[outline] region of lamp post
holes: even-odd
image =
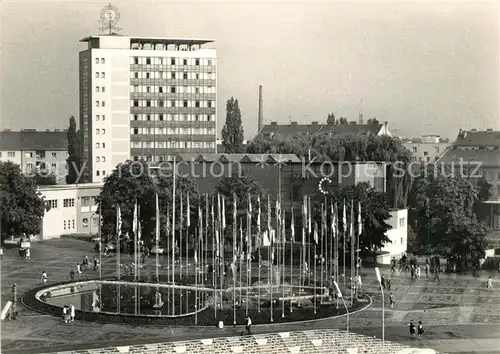
[[[380,288],[382,296],[382,341],[384,344],[385,340],[385,303],[383,287],[381,281],[381,277],[380,272],[378,267],[375,267],[375,271],[377,279],[377,280],[379,283]]]
[[[347,323],[346,328],[348,335],[349,333],[349,311],[345,301],[342,294],[336,281],[334,279],[333,283],[337,292],[338,298],[340,298],[341,299],[346,310],[347,318],[346,317]]]

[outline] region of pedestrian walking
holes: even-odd
[[[98,261],[96,257],[94,257],[94,271],[98,270],[97,269]]]
[[[70,305],[70,322],[74,322],[75,318],[75,306],[71,304]]]
[[[417,279],[420,279],[421,275],[421,268],[418,264],[416,270],[416,275]]]
[[[419,321],[417,328],[418,338],[418,339],[422,339],[424,331],[423,324],[422,326],[422,321]]]
[[[425,267],[425,272],[426,278],[428,278],[429,270],[430,267],[428,262],[427,264],[426,262]]]
[[[410,271],[411,275],[411,279],[413,280],[415,276],[415,269],[413,264],[411,264],[411,268]]]
[[[396,264],[396,260],[394,256],[391,261],[391,267],[390,271],[393,272],[397,271],[395,270]]]
[[[246,334],[250,335],[252,334],[251,329],[252,322],[250,316],[247,316],[246,319],[245,330],[247,331],[242,332],[242,335]]]
[[[42,280],[44,284],[46,284],[48,279],[47,274],[44,270],[42,273]]]
[[[487,281],[487,291],[492,291],[493,289],[492,280],[491,276],[490,276]]]
[[[381,278],[381,285],[385,291],[386,288],[386,281],[384,275],[382,275]]]
[[[391,292],[389,297],[390,303],[390,307],[393,308],[395,303],[394,296]]]
[[[438,283],[439,285],[440,281],[439,274],[439,269],[437,266],[434,272],[434,277],[433,281]]]
[[[408,324],[410,333],[410,337],[414,338],[415,337],[416,327],[412,319]]]
[[[386,286],[388,291],[389,290],[390,292],[391,288],[391,278],[389,275],[386,281]]]
[[[25,252],[25,258],[26,260],[30,260],[31,259],[30,254],[30,248],[27,248]]]
[[[70,319],[69,307],[66,305],[64,305],[63,310],[63,319],[65,324],[69,323]]]
[[[79,264],[77,264],[77,272],[78,276],[82,276],[83,272],[82,274],[82,266]]]
[[[70,272],[70,278],[72,282],[75,281],[75,273],[73,269],[71,269]]]

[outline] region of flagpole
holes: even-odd
[[[179,240],[179,280],[182,280],[183,276],[183,271],[182,254],[183,256],[182,249],[182,241],[184,225],[184,204],[183,199],[182,190],[180,190],[180,216],[179,214],[180,219]],[[180,306],[182,309],[182,297],[181,295],[180,302]]]
[[[134,282],[137,283],[137,246],[138,240],[137,242],[138,236],[137,238],[138,228],[138,202],[136,198],[136,202],[134,208],[134,217],[133,215],[134,221],[134,274]],[[138,291],[137,284],[135,284],[134,289],[134,311],[135,315],[137,315],[137,301]]]
[[[175,211],[176,203],[176,176],[177,172],[176,167],[176,158],[174,155],[173,168],[173,181],[172,204],[172,248],[171,252],[172,262],[172,285],[175,285],[175,237],[176,221],[175,217],[176,213]],[[175,315],[175,291],[172,287],[172,315]]]
[[[165,255],[166,253],[167,275],[167,283],[170,282],[170,251],[169,253],[170,243],[169,231],[170,225],[170,215],[168,207],[167,206],[166,213],[166,250]],[[167,287],[167,302],[170,301],[170,287]],[[170,308],[167,303],[166,310],[167,308],[167,315],[169,315],[169,312]]]
[[[188,279],[189,273],[188,275],[189,259],[189,246],[188,241],[189,237],[190,219],[190,206],[189,191],[187,194],[186,216],[186,232],[185,236],[186,242],[185,254],[186,264],[186,279]],[[185,299],[186,305],[186,310],[188,310],[188,306],[189,300],[188,292],[187,289],[185,293],[186,297]]]
[[[205,206],[206,204],[205,211],[205,241],[205,253],[204,257],[205,265],[205,272],[204,270],[205,275],[204,278],[205,282],[208,282],[208,270],[209,266],[208,261],[208,239],[209,219],[209,203],[208,194],[205,194]],[[207,293],[203,292],[204,296],[207,295],[205,294]]]
[[[293,245],[295,241],[295,225],[294,227],[295,222],[293,208],[293,204],[292,202],[291,213],[291,233],[290,254],[290,313],[293,313],[293,307],[292,303],[293,297],[293,250]]]
[[[351,256],[351,306],[355,305],[354,304],[354,297],[355,265],[355,247],[356,245],[354,229],[354,218],[353,201],[351,198],[351,211],[350,230],[350,234]]]
[[[251,197],[249,193],[248,197],[248,201],[247,226],[247,257],[246,277],[247,281],[246,300],[246,316],[248,316],[248,310],[249,302],[248,304],[249,299],[248,297],[249,293],[248,289],[249,289],[251,281],[250,282],[251,272],[251,258],[250,260],[251,254],[251,212],[252,214]]]
[[[99,289],[99,301],[100,309],[102,310],[102,259],[102,247],[100,244],[99,251],[100,249],[99,256],[99,278],[100,282]],[[101,223],[102,219],[101,206],[102,203],[99,203],[99,230],[98,228],[100,242],[102,242],[102,233],[101,228],[102,230]]]
[[[224,199],[224,195],[222,198],[222,208],[218,224],[219,224],[220,236],[219,238],[220,242],[219,247],[221,251],[220,252],[220,258],[221,262],[220,271],[220,292],[221,310],[222,312],[223,304],[223,284],[225,273],[225,256],[225,252],[224,241],[225,243],[224,234],[224,226],[222,222],[223,219],[224,221],[225,216]]]
[[[283,210],[282,220],[281,221],[282,225],[281,233],[282,233],[281,237],[282,243],[281,241],[282,249],[282,318],[286,317],[285,316],[285,286],[284,288],[285,280],[285,245],[286,241],[285,228],[285,211]],[[280,207],[281,209],[281,204]]]
[[[308,250],[307,254],[308,258],[308,267],[307,271],[308,273],[308,284],[310,287],[311,277],[311,273],[310,269],[311,263],[311,243],[310,239],[311,227],[311,221],[312,223],[311,216],[311,197],[308,197],[308,213],[309,231]]]
[[[317,224],[315,221],[315,227],[314,234],[315,232],[314,239],[315,237],[314,250],[314,276],[313,280],[314,284],[314,314],[316,314],[316,300],[317,296],[316,291],[316,282],[317,276],[316,272],[317,262],[317,236]]]
[[[346,270],[346,238],[347,234],[346,213],[345,204],[345,200],[344,198],[343,209],[343,276],[344,288],[346,285],[346,275],[347,277]]]
[[[195,270],[195,307],[194,305],[195,311],[195,324],[197,324],[198,318],[197,313],[199,312],[197,311],[198,305],[198,289],[197,291],[198,285],[198,261],[197,257],[198,243],[200,242],[196,242],[196,246],[194,250]],[[195,240],[199,241],[198,239],[199,235],[198,230],[195,230]]]
[[[216,234],[215,225],[215,221],[214,208],[215,198],[216,197],[212,196],[211,201],[211,225],[212,233],[211,231],[212,237],[212,269],[213,267],[212,276],[212,283],[214,290],[214,310],[215,318],[217,318],[217,305],[216,300],[215,283],[216,273],[218,266],[216,266],[215,261],[215,239],[216,237],[215,232]]]
[[[273,298],[272,283],[273,279],[272,275],[272,271],[274,260],[274,249],[273,251],[274,243],[274,235],[271,235],[271,212],[270,201],[270,197],[268,194],[268,230],[270,241],[270,245],[268,254],[269,266],[268,268],[269,276],[268,275],[270,290],[270,321],[272,324],[273,320]]]
[[[237,227],[237,209],[236,195],[233,191],[233,264],[232,268],[233,286],[233,326],[236,326],[236,280],[237,274],[236,275],[237,266],[236,249]]]
[[[117,313],[120,313],[121,303],[121,288],[120,284],[121,274],[121,256],[120,252],[121,248],[120,236],[121,232],[121,212],[120,207],[121,206],[117,205],[117,231],[117,275],[118,279],[117,296]]]
[[[258,308],[258,312],[260,313],[261,290],[261,252],[262,244],[261,223],[261,205],[260,194],[258,197],[258,221],[257,223],[259,239],[260,242],[258,246],[258,285],[258,304],[257,302]]]
[[[160,222],[159,217],[160,219],[158,194],[156,194],[156,231],[155,229],[156,235],[156,253],[155,257],[156,265],[155,269],[156,271],[156,281],[159,285],[159,242]]]
[[[325,230],[324,217],[324,210],[325,206],[324,203],[321,207],[321,247],[320,245],[321,252],[320,263],[321,261],[320,268],[321,273],[320,282],[321,294],[323,294],[324,288],[324,266],[323,262],[324,256],[324,249],[323,245],[325,240],[325,235],[324,228]],[[320,299],[320,304],[322,304],[323,299],[322,295]]]

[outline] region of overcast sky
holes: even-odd
[[[498,3],[394,3],[390,4],[333,2],[216,2],[130,1],[120,0],[112,3],[120,9],[121,17],[119,24],[123,35],[213,38],[218,52],[218,118],[220,131],[225,118],[225,101],[232,96],[239,98],[246,138],[252,137],[257,131],[258,84],[263,85],[264,99],[264,120],[282,123],[324,121],[329,111],[356,121],[362,101],[365,118],[374,116],[389,123],[389,128],[398,135],[413,136],[424,134],[437,134],[454,138],[459,128],[500,129],[499,100],[499,13]],[[78,52],[86,48],[78,39],[95,34],[100,26],[100,10],[108,3],[97,1],[28,1],[1,0],[2,42],[2,67],[1,71],[2,103],[0,128],[18,129],[23,128],[51,129],[67,127],[69,115],[78,116]]]

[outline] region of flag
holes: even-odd
[[[252,208],[251,197],[249,193],[248,196],[248,212],[250,219],[253,211]]]
[[[261,224],[261,206],[260,195],[258,195],[257,201],[258,207],[257,224],[258,230],[260,234]]]
[[[282,216],[281,224],[282,230],[282,241],[281,239],[282,244],[284,244],[286,239],[285,228],[285,221],[286,219],[285,215],[285,211],[283,211]]]
[[[236,225],[237,219],[237,196],[235,192],[233,192],[233,224]]]
[[[319,243],[319,241],[317,229],[317,224],[315,221],[314,226],[314,240],[317,246]]]
[[[219,249],[220,248],[219,245],[219,231],[216,227],[215,230],[216,246],[216,254],[218,258],[220,254]]]
[[[347,231],[347,227],[346,210],[345,201],[344,199],[343,206],[343,231],[344,233]]]
[[[133,218],[133,228],[134,236],[137,232],[138,226],[138,210],[137,199],[134,207]]]
[[[354,228],[354,215],[353,206],[353,202],[351,199],[351,209],[350,226],[350,237],[353,238],[355,237]]]
[[[333,234],[333,238],[336,238],[338,234],[338,208],[336,202],[334,209],[332,204],[332,222]]]
[[[291,208],[291,227],[290,225],[291,233],[291,239],[293,243],[295,240],[295,231],[294,220],[295,222],[294,216],[293,205]]]
[[[311,212],[311,202],[310,198],[307,198],[308,210],[307,209],[308,221],[308,233],[310,234],[312,230]]]
[[[198,205],[198,210],[199,228],[199,233],[198,237],[199,241],[202,241],[203,220],[201,207],[202,206]]]
[[[333,237],[334,239],[336,235],[335,232],[335,220],[334,207],[332,202],[331,207],[331,228]]]
[[[117,219],[116,223],[117,227],[116,228],[117,236],[117,240],[119,240],[121,235],[122,223],[121,210],[119,205],[117,205]]]
[[[303,216],[303,226],[302,241],[302,245],[305,245],[306,243],[306,237],[305,237],[307,226],[307,196],[304,196],[303,203],[303,208],[302,212]]]
[[[190,204],[189,191],[187,194],[187,202],[186,211],[187,225],[188,229],[191,225],[190,222]]]
[[[362,223],[361,204],[359,201],[358,204],[358,235],[361,235],[362,233],[362,228],[363,230]]]
[[[222,229],[223,231],[226,227],[225,209],[225,196],[222,196],[222,212],[221,210],[222,216]]]
[[[271,210],[270,201],[270,197],[268,194],[268,199],[267,220],[267,224],[268,222],[267,228],[270,233],[271,227]],[[269,232],[269,236],[271,240],[271,236]]]
[[[159,205],[158,194],[156,194],[156,223],[155,238],[156,242],[158,242],[160,237],[160,218]]]

